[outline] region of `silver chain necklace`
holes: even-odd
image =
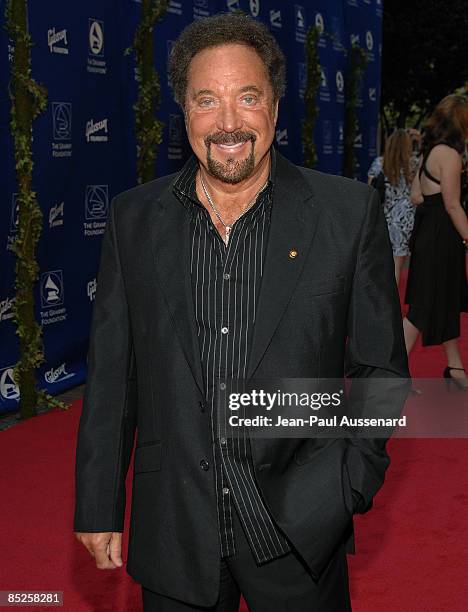
[[[229,240],[230,234],[234,223],[236,223],[255,203],[259,195],[265,188],[268,183],[268,179],[262,187],[258,190],[253,199],[246,208],[232,224],[226,224],[222,218],[213,201],[209,193],[203,180],[201,172],[200,173],[200,179],[203,190],[206,197],[213,211],[218,219],[225,229],[225,236],[224,241],[227,247]]]

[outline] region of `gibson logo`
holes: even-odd
[[[12,309],[15,299],[16,298],[6,298],[6,299],[0,302],[0,321],[9,319],[13,317],[13,314]]]
[[[64,363],[56,369],[52,369],[45,373],[45,380],[49,383],[53,383],[57,381],[62,375],[67,377],[66,367],[66,363]]]
[[[97,282],[96,278],[87,283],[87,295],[90,301],[94,301],[96,293],[97,287]]]
[[[92,134],[93,134],[103,129],[108,134],[108,119],[104,119],[95,123],[92,119],[87,122],[86,127],[86,139],[89,141]]]
[[[52,206],[49,212],[49,224],[51,228],[59,225],[63,225],[63,219],[58,219],[59,215],[63,217],[64,211],[64,201],[60,205]]]
[[[67,44],[67,31],[66,29],[56,32],[54,28],[48,30],[48,45],[50,49],[50,52],[53,52],[53,47],[62,40],[66,46]],[[63,50],[66,52],[68,51]]]

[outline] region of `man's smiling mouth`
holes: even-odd
[[[231,151],[239,149],[246,144],[247,140],[243,142],[238,143],[220,144],[216,144],[219,148]]]

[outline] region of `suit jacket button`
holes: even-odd
[[[207,471],[209,468],[209,464],[207,460],[204,459],[200,461],[200,467],[205,471]]]
[[[199,402],[199,406],[202,413],[204,413],[206,409],[206,403],[200,400]]]

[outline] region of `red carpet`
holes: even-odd
[[[356,519],[357,556],[349,557],[353,612],[463,612],[467,609],[468,585],[466,579],[468,564],[468,439],[451,440],[393,440],[390,445],[392,463],[385,486],[376,498],[373,511]],[[141,608],[139,588],[123,570],[101,571],[96,569],[87,551],[76,541],[72,532],[75,439],[81,405],[75,404],[67,413],[54,412],[31,419],[0,434],[0,493],[2,501],[0,583],[0,590],[56,590],[64,592],[64,610],[72,612],[138,612]],[[426,349],[417,346],[411,358],[412,376],[440,376],[444,363],[443,350],[438,347]],[[468,365],[468,315],[462,315],[463,358]]]

